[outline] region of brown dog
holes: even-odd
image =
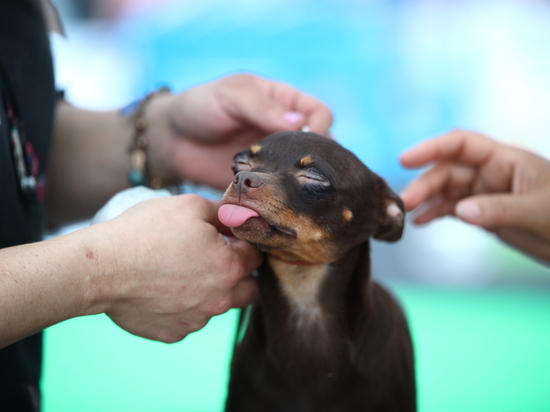
[[[234,353],[226,411],[233,412],[416,411],[416,397],[412,343],[404,316],[400,308],[387,292],[371,280],[370,269],[369,238],[397,241],[402,235],[404,215],[403,203],[383,180],[365,166],[350,152],[331,140],[313,133],[283,132],[272,135],[234,157],[235,178],[225,193],[219,213],[220,221],[232,229],[235,236],[257,246],[267,256],[259,270],[260,299],[252,306],[246,332]]]

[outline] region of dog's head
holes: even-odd
[[[313,133],[297,132],[281,132],[272,135],[235,156],[233,161],[234,179],[225,193],[219,215],[221,222],[230,227],[235,236],[256,245],[259,249],[283,260],[313,263],[332,263],[353,246],[362,243],[371,237],[391,241],[398,240],[402,234],[405,210],[402,201],[388,186],[384,180],[370,170],[353,154],[331,139]]]

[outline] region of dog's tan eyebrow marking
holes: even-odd
[[[353,217],[353,213],[350,209],[346,208],[344,208],[343,212],[343,216],[345,220],[349,222]]]
[[[252,155],[256,155],[257,154],[261,151],[262,147],[263,146],[257,145],[252,145],[249,150]]]
[[[309,155],[302,158],[301,158],[299,162],[301,166],[308,166],[312,164],[313,162],[312,158]]]

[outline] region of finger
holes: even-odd
[[[404,167],[410,168],[421,167],[433,162],[453,160],[474,166],[478,166],[486,162],[489,158],[501,144],[480,134],[468,131],[456,130],[440,137],[424,142],[402,154],[400,157],[400,161]]]
[[[251,125],[260,130],[265,134],[270,134],[277,131],[298,129],[304,124],[305,118],[304,114],[292,110],[280,103],[267,93],[261,87],[248,87],[240,89],[238,97],[231,98],[229,103],[226,107],[227,112],[236,119],[240,121]]]
[[[412,182],[400,195],[407,209],[411,210],[417,207],[424,202],[440,194],[463,191],[466,195],[476,176],[475,169],[470,167],[454,163],[439,163]]]
[[[536,201],[527,196],[520,197],[507,194],[487,194],[468,198],[458,202],[455,208],[455,215],[466,222],[484,227],[485,228],[491,230],[502,228],[507,228],[522,229],[535,232],[539,230],[544,222],[540,218],[545,215],[543,210],[539,213]]]
[[[226,226],[219,220],[218,213],[219,208],[223,205],[221,201],[211,201],[211,203],[212,207],[215,212],[215,217],[211,217],[213,218],[208,222],[215,226],[219,233],[220,233],[225,236],[230,236],[232,237],[233,235],[229,227]]]
[[[212,316],[199,312],[194,313],[187,311],[183,314],[186,316],[182,317],[183,313],[176,315],[174,324],[175,328],[175,332],[178,332],[183,335],[182,339],[188,334],[195,332],[205,327]]]
[[[218,217],[218,210],[221,205],[221,201],[212,201],[197,195],[191,194],[178,195],[187,202],[185,206],[187,209],[193,211],[199,219],[215,227],[217,231],[225,235],[232,235],[231,231],[224,225],[220,221]]]
[[[233,93],[233,96],[239,95],[238,99],[232,96],[227,100],[231,103],[226,105],[226,110],[234,117],[254,126],[266,134],[284,130],[297,130],[306,124],[314,131],[321,134],[327,135],[332,122],[332,115],[328,107],[312,97],[302,93],[290,86],[283,83],[271,81],[253,76],[240,76],[238,93]]]
[[[500,229],[496,231],[497,236],[502,240],[511,246],[536,258],[541,259],[548,263],[550,260],[550,242],[548,239],[544,239],[536,235],[522,230],[514,229],[510,229]]]
[[[333,117],[329,108],[321,102],[313,97],[301,92],[289,85],[277,82],[273,82],[272,97],[288,109],[305,115],[304,124],[308,125],[312,131],[324,135],[328,135],[333,121]]]
[[[221,223],[218,217],[218,210],[221,205],[221,201],[212,201],[193,194],[179,195],[182,200],[185,199],[186,203],[184,207],[192,213],[200,220],[214,227],[210,230],[206,230],[204,233],[214,237],[218,236],[217,244],[224,245],[233,237],[233,235],[230,229]]]
[[[226,237],[226,241],[229,248],[229,252],[235,263],[241,265],[242,269],[242,278],[251,274],[259,267],[262,260],[262,256],[258,249],[254,246],[245,241],[232,237]]]
[[[238,270],[238,274],[239,278],[243,278],[253,273],[259,266],[262,260],[262,255],[258,248],[243,240],[230,236],[217,235],[224,240],[220,243],[224,246],[221,250],[224,255],[222,256],[223,262],[227,262],[228,267]]]
[[[258,285],[257,281],[254,277],[250,276],[245,278],[238,283],[233,290],[232,295],[232,308],[241,308],[246,306],[254,302],[258,293]]]
[[[434,198],[429,200],[416,209],[413,215],[413,222],[417,224],[425,224],[437,218],[445,216],[454,214],[454,207],[457,202],[447,200],[442,196],[437,196]]]
[[[330,127],[332,126],[333,118],[332,114],[329,108],[321,104],[319,104],[312,107],[309,111],[305,110],[304,113],[306,113],[306,119],[305,123],[310,127],[311,131],[315,132],[319,134],[333,138],[330,134]]]
[[[331,110],[325,105],[318,100],[310,96],[294,90],[294,93],[297,95],[295,99],[295,105],[291,108],[297,112],[305,114],[305,119],[304,123],[309,127],[311,131],[328,137],[330,128],[333,122],[333,116]]]

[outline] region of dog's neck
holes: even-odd
[[[259,336],[265,336],[265,344],[271,348],[273,356],[286,370],[295,372],[302,376],[300,371],[308,371],[307,376],[336,373],[342,355],[341,351],[354,346],[350,343],[354,338],[357,323],[361,321],[357,313],[363,305],[369,287],[368,266],[358,270],[358,265],[368,264],[368,243],[365,250],[362,245],[355,247],[334,263],[313,265],[296,265],[268,256],[259,270],[260,298],[253,315],[262,322],[252,322],[254,328],[260,328]],[[286,342],[284,346],[279,345],[282,341]],[[351,348],[348,356],[353,356]]]
[[[368,243],[365,251],[362,246],[356,247],[337,261],[329,264],[319,264],[301,265],[294,262],[287,262],[270,255],[267,256],[268,264],[273,272],[278,283],[280,292],[289,310],[289,319],[298,331],[302,330],[306,331],[313,327],[322,331],[327,329],[328,318],[334,319],[334,312],[345,313],[340,308],[346,308],[350,294],[358,293],[362,291],[350,291],[350,288],[361,287],[358,283],[369,279],[356,280],[352,279],[357,263],[369,265],[369,262],[360,262],[362,253],[368,253]]]
[[[277,279],[284,297],[290,309],[292,316],[296,318],[297,327],[301,328],[314,323],[318,323],[322,314],[321,304],[319,299],[322,287],[329,272],[329,264],[302,265],[291,262],[287,262],[269,255],[268,261]]]

